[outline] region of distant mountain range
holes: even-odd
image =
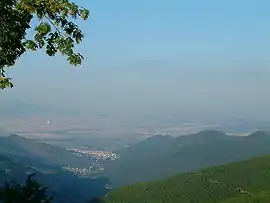
[[[195,171],[205,167],[233,162],[263,155],[270,154],[270,136],[267,132],[259,131],[244,137],[238,136],[231,136],[218,131],[203,131],[201,132],[175,138],[168,136],[156,136],[149,138],[146,140],[119,151],[120,155],[120,159],[106,164],[104,173],[100,175],[110,178],[113,187],[117,187],[138,182],[163,179],[175,174],[186,172]]]
[[[36,172],[38,181],[45,184],[50,189],[50,193],[55,196],[56,203],[65,202],[81,201],[89,200],[93,197],[102,195],[108,190],[104,187],[109,183],[115,189],[118,187],[145,181],[152,181],[164,179],[180,173],[190,172],[189,174],[206,167],[229,163],[259,156],[270,154],[270,135],[268,132],[258,131],[247,136],[232,136],[218,131],[208,130],[189,135],[177,137],[165,136],[157,135],[125,148],[122,148],[117,151],[121,155],[119,160],[100,162],[105,169],[97,179],[80,178],[71,173],[62,170],[62,166],[70,165],[76,167],[88,167],[92,162],[86,157],[77,157],[71,152],[59,147],[24,138],[14,134],[7,136],[0,137],[0,184],[7,180],[15,180],[22,182],[28,173]],[[142,202],[140,197],[146,198],[147,202],[160,202],[153,194],[156,192],[160,193],[161,199],[165,198],[165,193],[176,196],[176,190],[171,189],[178,182],[173,182],[174,178],[164,182],[143,183],[115,191],[108,194],[105,199],[109,203],[115,200],[123,200],[127,197],[127,202]],[[190,183],[198,184],[198,188],[189,186],[184,191],[193,198],[194,192],[189,190],[199,190],[206,184],[213,186],[211,181],[215,181],[222,177],[210,177],[211,183],[205,182],[197,182],[206,177],[204,175],[198,178],[190,179]],[[189,182],[190,175],[181,175],[175,177],[176,181],[179,176],[179,190],[182,190],[186,178]],[[229,197],[233,198],[236,193],[232,193],[234,194],[222,199],[212,199],[217,201],[209,201],[212,202],[225,201]],[[268,166],[266,162],[269,158],[262,158],[262,170]],[[160,186],[164,192],[159,191],[156,185]],[[130,196],[127,195],[129,190],[131,191]],[[166,199],[166,202],[175,203]],[[254,159],[251,163],[257,163]],[[224,191],[223,185],[220,190]],[[3,130],[2,134],[7,134]],[[138,195],[139,199],[134,198]]]
[[[215,203],[268,203],[270,199],[270,156],[264,156],[240,162],[208,168],[200,171],[173,176],[165,180],[139,183],[113,191],[109,192],[103,199],[105,203],[121,202],[136,203],[142,202],[153,203],[206,203],[210,202]]]

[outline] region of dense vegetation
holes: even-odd
[[[127,148],[120,151],[120,160],[114,161],[107,165],[103,175],[110,179],[114,187],[121,186],[137,182],[164,179],[174,174],[178,174],[184,172],[196,171],[205,167],[239,161],[258,156],[265,155],[270,153],[270,137],[268,133],[259,131],[250,135],[245,137],[231,136],[225,134],[217,131],[203,131],[198,133],[186,136],[182,136],[175,138],[168,136],[156,136]]]
[[[264,156],[240,162],[208,168],[197,172],[181,174],[162,181],[155,181],[143,183],[139,183],[110,192],[104,197],[105,202],[110,203],[181,203],[207,203],[250,203],[248,202],[268,203],[270,199],[270,156]]]
[[[5,75],[6,68],[13,66],[16,62],[27,50],[36,51],[40,49],[50,56],[54,56],[58,52],[67,57],[70,64],[75,65],[81,64],[83,57],[80,53],[77,53],[74,49],[75,44],[79,44],[83,38],[83,33],[75,22],[75,19],[80,18],[84,20],[88,19],[89,12],[87,9],[79,7],[77,4],[68,0],[0,0],[0,24],[1,28],[0,35],[0,89],[13,86],[9,77]],[[33,36],[26,33],[30,29],[31,29]],[[33,20],[36,20],[37,25],[33,27]]]
[[[47,192],[47,188],[36,181],[32,179],[33,175],[29,175],[27,179],[24,184],[12,183],[6,182],[4,187],[0,188],[0,200],[4,203],[12,203],[10,202],[17,203],[21,202],[34,203],[51,203],[53,198],[46,193]]]

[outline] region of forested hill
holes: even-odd
[[[136,184],[113,191],[109,193],[103,198],[106,203],[122,202],[131,203],[211,203],[269,203],[270,197],[270,156],[265,156],[263,157],[253,158],[245,161],[208,168],[194,173],[186,173],[175,176],[165,180],[141,183]]]
[[[148,181],[164,179],[175,174],[199,170],[206,167],[239,161],[258,156],[270,154],[270,136],[268,132],[258,131],[247,136],[232,136],[221,132],[208,130],[186,136],[182,136],[175,138],[168,136],[155,136],[139,143],[133,145],[120,151],[120,159],[110,162],[105,168],[104,175],[110,179],[114,188],[120,186],[128,185],[138,182]]]

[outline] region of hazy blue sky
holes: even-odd
[[[78,48],[86,58],[82,68],[78,69],[70,67],[65,60],[59,57],[50,58],[38,53],[30,53],[22,57],[14,69],[9,72],[17,86],[14,90],[9,90],[8,95],[40,103],[87,108],[93,108],[121,110],[128,112],[132,107],[138,110],[147,109],[185,109],[189,111],[200,111],[213,113],[224,112],[238,115],[243,114],[250,115],[255,112],[260,116],[267,111],[270,101],[270,42],[270,25],[269,0],[144,0],[129,1],[124,0],[81,0],[76,2],[91,9],[91,17],[86,23],[80,24],[85,33],[85,43]]]

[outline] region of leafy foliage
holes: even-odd
[[[165,180],[140,183],[109,192],[104,198],[105,202],[110,203],[116,202],[117,203],[123,202],[134,203],[196,203],[238,203],[255,202],[264,203],[269,202],[270,196],[270,156],[264,156],[236,163],[213,167],[199,171],[195,173],[188,173],[177,175]]]
[[[6,77],[5,72],[6,68],[14,65],[19,57],[28,50],[35,51],[41,49],[45,51],[48,56],[53,56],[58,52],[67,57],[69,63],[76,66],[82,63],[83,57],[80,53],[74,51],[75,44],[78,44],[82,42],[84,36],[78,25],[74,22],[78,18],[85,20],[89,17],[89,11],[68,0],[0,0],[0,24],[1,28],[0,33],[0,88],[2,89],[13,86],[11,82],[11,78]],[[26,39],[26,33],[29,28],[33,28],[34,34],[33,39]],[[34,19],[38,19],[38,25],[34,27],[31,27],[31,23]]]
[[[24,185],[22,185],[14,183],[10,184],[11,183],[6,183],[4,188],[1,189],[0,199],[5,203],[19,203],[23,202],[32,203],[51,203],[52,201],[52,197],[49,197],[46,193],[47,188],[43,186],[36,181],[32,179],[33,175],[29,175]]]

